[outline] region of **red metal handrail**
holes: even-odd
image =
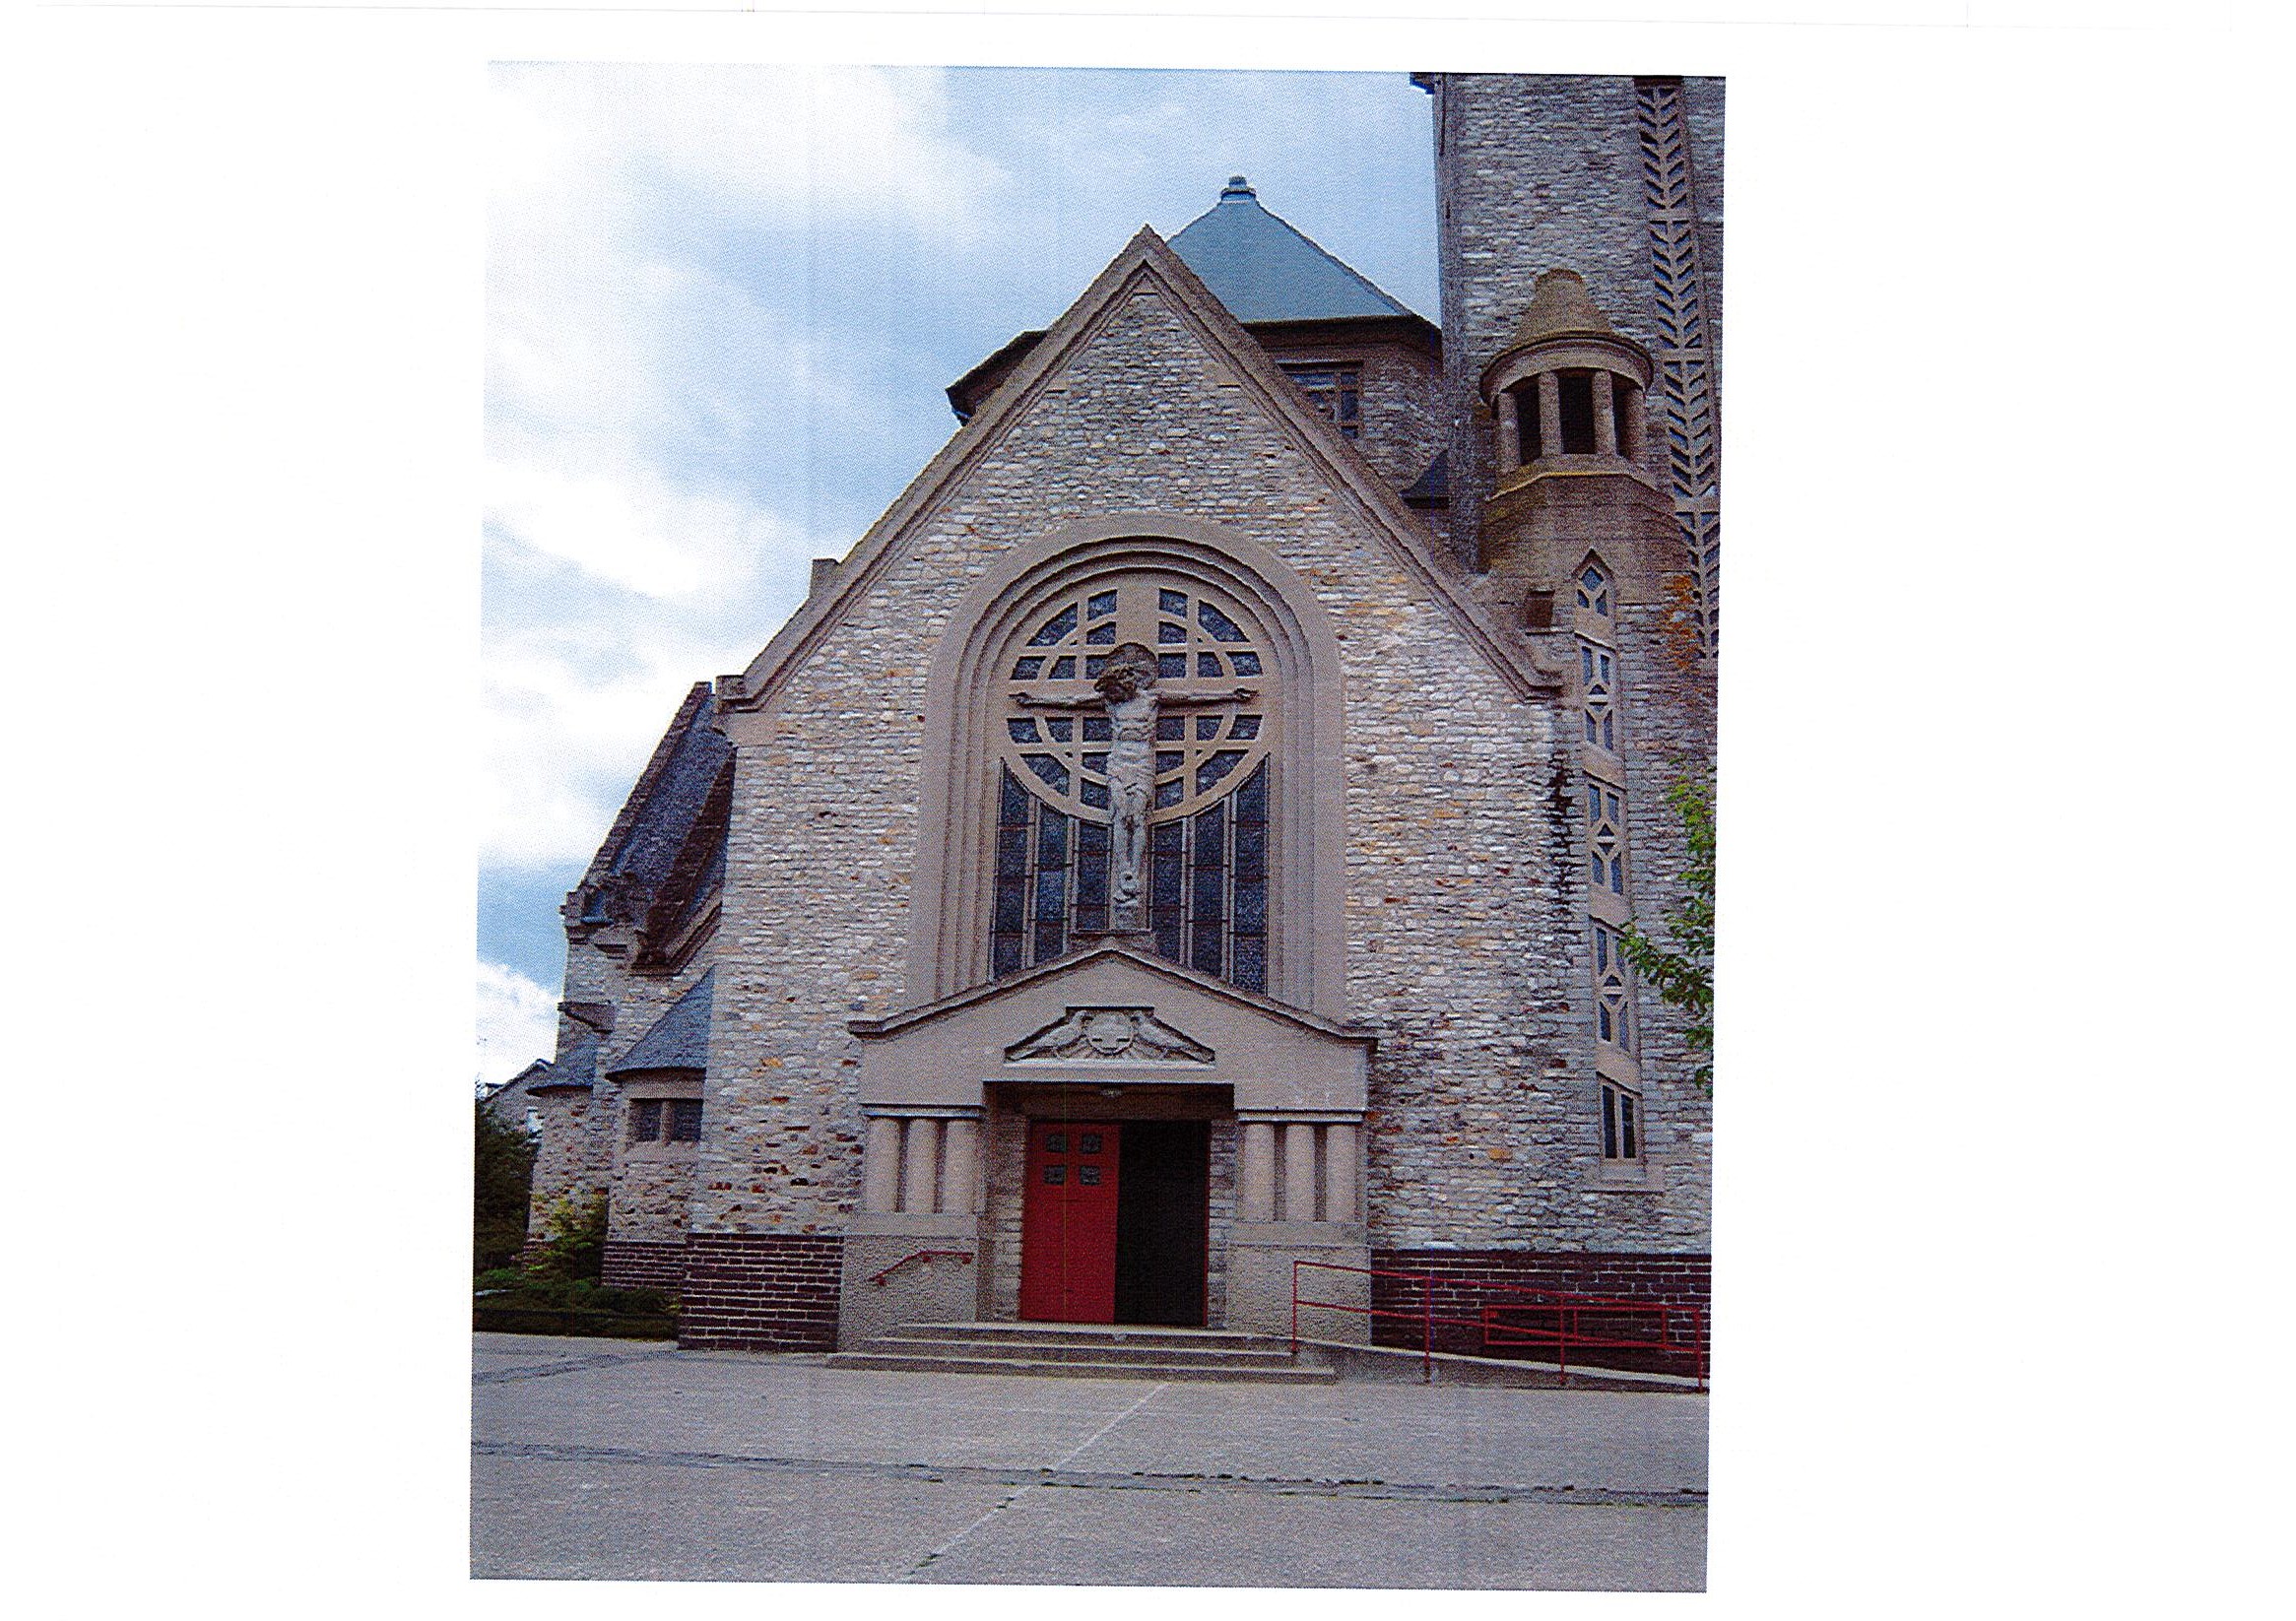
[[[867,1281],[874,1285],[883,1286],[892,1274],[913,1263],[926,1262],[937,1259],[952,1259],[969,1264],[974,1259],[971,1253],[941,1250],[928,1250],[913,1253],[896,1262],[870,1277]]]
[[[1299,1341],[1298,1316],[1301,1306],[1360,1314],[1375,1322],[1380,1318],[1416,1321],[1421,1326],[1423,1379],[1432,1383],[1432,1336],[1436,1323],[1476,1329],[1485,1351],[1494,1346],[1552,1345],[1556,1349],[1558,1380],[1567,1386],[1569,1348],[1632,1348],[1673,1356],[1684,1347],[1673,1334],[1674,1313],[1688,1318],[1688,1348],[1694,1353],[1697,1389],[1704,1391],[1707,1367],[1702,1308],[1665,1301],[1625,1300],[1538,1289],[1529,1286],[1379,1268],[1354,1267],[1339,1264],[1294,1261],[1291,1348],[1296,1357]],[[1410,1281],[1420,1284],[1418,1309],[1408,1311],[1310,1299],[1301,1294],[1301,1270],[1305,1268]],[[1436,1314],[1431,1300],[1437,1282],[1453,1288],[1528,1298],[1483,1303],[1477,1318]],[[1614,1332],[1585,1331],[1582,1317],[1655,1316],[1659,1319],[1657,1338],[1622,1336]],[[1555,1321],[1552,1329],[1509,1320],[1506,1313],[1551,1313]]]

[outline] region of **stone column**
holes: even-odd
[[[902,1131],[899,1119],[881,1115],[869,1117],[864,1158],[863,1210],[869,1213],[891,1213],[898,1205]]]
[[[975,1119],[950,1119],[945,1130],[945,1162],[943,1182],[942,1208],[945,1213],[962,1216],[974,1213],[978,1184],[978,1157],[979,1124]]]
[[[1551,457],[1562,453],[1563,441],[1559,400],[1559,381],[1556,373],[1548,371],[1537,375],[1539,421],[1542,454]]]
[[[1265,1222],[1275,1220],[1275,1181],[1276,1161],[1274,1125],[1263,1121],[1245,1121],[1242,1126],[1242,1140],[1239,1158],[1237,1220],[1249,1222]]]
[[[1646,428],[1645,418],[1646,405],[1645,390],[1630,383],[1626,385],[1625,404],[1625,422],[1626,436],[1621,451],[1625,458],[1639,466],[1644,456]]]
[[[932,1213],[935,1208],[935,1182],[940,1120],[928,1117],[911,1117],[905,1124],[900,1210],[904,1213]]]
[[[1286,1221],[1313,1221],[1315,1217],[1314,1125],[1288,1121],[1282,1126],[1283,1141],[1284,1177],[1281,1200],[1282,1219]]]
[[[1520,468],[1524,460],[1520,443],[1520,429],[1517,394],[1511,389],[1499,393],[1494,408],[1497,437],[1498,471],[1503,474]]]
[[[1593,375],[1593,391],[1597,452],[1613,458],[1619,454],[1614,412],[1614,375],[1607,370],[1598,368]]]
[[[1325,1129],[1325,1196],[1323,1219],[1332,1222],[1352,1222],[1356,1219],[1357,1178],[1356,1174],[1357,1138],[1356,1127],[1336,1122]]]

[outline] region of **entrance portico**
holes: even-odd
[[[838,1342],[847,1346],[905,1323],[985,1319],[1177,1323],[1288,1333],[1293,1260],[1369,1264],[1360,1199],[1365,1071],[1373,1037],[1123,945],[1109,943],[892,1017],[848,1025],[863,1043],[859,1092],[868,1121],[862,1201],[845,1242]],[[1322,1312],[1308,1328],[1319,1338],[1367,1339],[1367,1319]],[[1311,1292],[1339,1300],[1350,1297],[1324,1272]]]

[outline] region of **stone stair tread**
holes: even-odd
[[[1052,1377],[1130,1378],[1175,1381],[1208,1381],[1216,1380],[1292,1383],[1332,1383],[1336,1376],[1329,1368],[1292,1366],[1195,1364],[1164,1364],[1148,1361],[1027,1360],[1008,1357],[906,1353],[865,1350],[835,1352],[826,1359],[827,1366],[838,1368]]]
[[[1056,1340],[1020,1339],[1006,1341],[968,1340],[895,1334],[875,1337],[860,1349],[892,1354],[927,1355],[962,1354],[968,1356],[1059,1361],[1072,1360],[1099,1361],[1130,1360],[1216,1366],[1292,1366],[1293,1360],[1288,1351],[1256,1347],[1123,1346],[1098,1343],[1064,1343]]]

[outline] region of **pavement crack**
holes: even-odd
[[[950,1483],[1009,1488],[1007,1496],[952,1537],[924,1556],[902,1580],[915,1576],[1035,1488],[1091,1491],[1203,1492],[1452,1503],[1538,1501],[1592,1507],[1705,1507],[1706,1491],[1688,1487],[1667,1490],[1598,1487],[1575,1484],[1401,1482],[1374,1480],[1178,1474],[891,1462],[481,1440],[474,1443],[475,1456],[651,1467],[719,1468],[801,1475],[862,1475],[926,1484]]]

